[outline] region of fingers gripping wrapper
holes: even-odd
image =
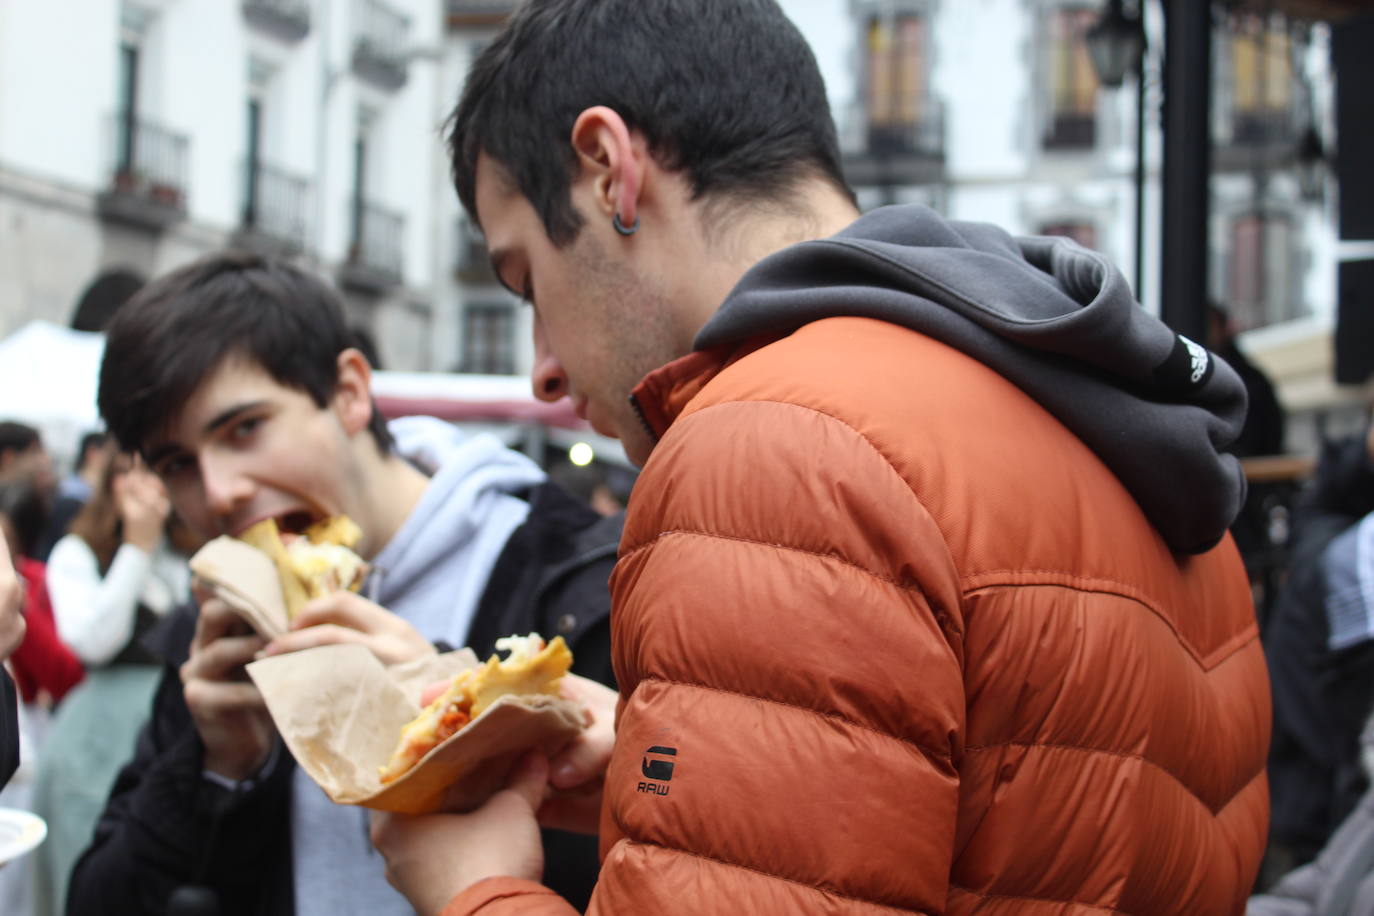
[[[248,665],[248,672],[263,695],[272,718],[294,758],[335,802],[409,814],[471,810],[503,786],[517,758],[534,747],[552,756],[585,727],[585,713],[580,705],[559,695],[558,683],[573,659],[560,637],[545,646],[538,636],[499,641],[513,651],[504,663],[494,656],[482,665],[468,649],[386,668],[362,645],[335,645],[261,659]],[[449,687],[435,702],[422,709],[419,700],[422,690],[438,681],[449,681]]]

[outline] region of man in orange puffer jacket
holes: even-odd
[[[540,885],[535,818],[568,811],[560,790],[605,783],[599,824],[604,867],[589,912],[610,914],[985,913],[1240,913],[1259,863],[1267,822],[1268,685],[1246,578],[1226,529],[1245,492],[1238,462],[1221,452],[1244,418],[1244,389],[1232,369],[1143,311],[1105,258],[1064,239],[1014,238],[990,226],[948,222],[924,207],[887,207],[861,217],[845,184],[823,85],[809,49],[772,0],[528,0],[474,65],[449,137],[459,195],[483,229],[501,281],[535,305],[535,390],[546,400],[567,396],[598,431],[619,436],[643,472],[633,496],[613,582],[613,655],[620,691],[612,750],[603,726],[551,764],[533,756],[505,790],[473,814],[378,818],[373,830],[393,881],[424,914],[566,913]]]

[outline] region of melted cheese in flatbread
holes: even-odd
[[[269,518],[255,524],[239,535],[239,539],[263,551],[274,561],[281,582],[288,620],[293,619],[307,601],[342,589],[357,590],[366,576],[367,564],[350,549],[361,539],[361,529],[347,516],[335,516],[312,524],[302,535],[282,535],[276,520]]]
[[[389,762],[379,770],[382,783],[389,783],[405,773],[427,753],[484,711],[501,696],[543,694],[557,696],[561,679],[571,667],[572,655],[562,637],[556,637],[546,646],[537,633],[526,637],[513,636],[497,640],[496,647],[510,651],[510,656],[504,661],[494,654],[483,664],[459,673],[450,686],[401,729],[400,740]]]

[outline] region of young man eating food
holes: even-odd
[[[410,913],[408,902],[386,885],[380,859],[368,844],[368,811],[334,805],[290,758],[243,666],[257,657],[339,642],[361,643],[385,663],[403,662],[448,646],[470,645],[485,657],[499,636],[534,631],[564,636],[576,655],[575,672],[610,681],[606,583],[619,533],[619,520],[604,521],[546,484],[538,466],[489,437],[471,437],[435,419],[408,418],[386,425],[372,401],[369,362],[353,344],[337,299],[322,281],[281,261],[224,253],[180,269],[151,284],[121,310],[109,329],[99,395],[102,414],[122,448],[139,451],[166,484],[176,513],[202,536],[239,535],[268,518],[290,534],[331,517],[348,516],[362,532],[354,548],[372,570],[360,594],[342,590],[309,601],[294,618],[290,632],[268,643],[222,602],[202,590],[199,611],[178,616],[156,645],[170,665],[132,762],[120,774],[92,843],[72,875],[69,912],[161,913],[212,896],[223,914]],[[584,898],[595,876],[595,851],[586,839],[548,838],[549,878],[575,903]]]
[[[1245,389],[1233,370],[1144,311],[1108,260],[1065,239],[1016,237],[992,225],[951,221],[918,204],[857,210],[816,59],[775,0],[524,0],[474,62],[448,131],[456,188],[504,284],[533,304],[535,393],[571,404],[643,466],[612,581],[614,661],[621,698],[601,791],[603,870],[587,914],[1159,914],[1240,913],[1264,848],[1270,711],[1265,663],[1244,568],[1227,530],[1245,491],[1241,467],[1224,449],[1242,427]],[[425,915],[570,914],[536,879],[539,847],[530,841],[547,785],[568,782],[535,766],[473,813],[379,818],[373,832],[394,880]]]

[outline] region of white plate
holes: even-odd
[[[8,862],[30,851],[42,842],[47,832],[47,825],[41,818],[27,811],[9,808],[0,808],[0,864]]]

